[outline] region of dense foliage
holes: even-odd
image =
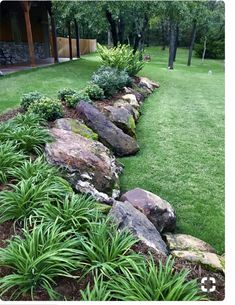
[[[88,95],[90,99],[95,100],[99,100],[104,98],[104,90],[98,86],[98,85],[91,82],[89,82],[85,89],[85,90]]]
[[[101,58],[102,61],[102,65],[111,67],[116,68],[119,70],[125,70],[128,74],[130,76],[134,76],[143,68],[144,64],[144,62],[140,59],[143,55],[139,52],[135,52],[127,45],[119,45],[116,47],[112,48],[108,48],[104,46],[98,45],[98,52]]]
[[[90,98],[89,97],[88,93],[87,93],[84,91],[81,90],[79,91],[74,94],[70,96],[67,95],[65,98],[66,103],[68,107],[73,108],[77,107],[76,106],[80,101],[91,102]]]
[[[27,110],[31,104],[41,99],[42,98],[44,98],[44,95],[39,92],[35,91],[34,92],[30,92],[25,94],[24,93],[21,99],[21,104],[20,102],[21,107],[25,110]]]
[[[45,97],[31,104],[28,109],[29,113],[34,113],[45,119],[49,121],[53,121],[54,120],[62,117],[63,116],[62,107],[61,103],[59,101],[55,100]]]
[[[132,81],[127,72],[118,70],[119,69],[109,67],[101,66],[97,71],[93,73],[92,78],[92,82],[99,86],[99,87],[103,89],[105,96],[109,97],[116,93],[119,90],[126,86],[131,86],[132,82]]]

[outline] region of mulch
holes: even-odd
[[[24,112],[22,108],[18,107],[19,108],[15,108],[5,112],[1,114],[0,115],[0,122],[4,122],[9,120],[15,117],[17,114],[22,113]]]

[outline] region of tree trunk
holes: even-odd
[[[118,44],[118,35],[117,31],[116,22],[113,18],[111,13],[109,12],[111,11],[106,10],[106,17],[110,25],[110,30],[112,35],[113,45],[116,47]]]
[[[176,59],[177,47],[178,47],[179,39],[179,27],[177,23],[176,28],[175,40],[174,49],[174,56],[173,61],[177,60]]]
[[[205,55],[206,51],[207,37],[205,35],[204,46],[202,57],[202,62],[204,62]]]
[[[161,27],[162,41],[162,50],[165,50],[166,44],[165,26],[163,20],[161,23]]]
[[[133,50],[134,53],[136,53],[136,51],[140,48],[142,51],[144,47],[144,45],[145,31],[148,24],[148,19],[145,15],[144,23],[143,21],[143,26],[139,33],[137,35],[136,33],[135,40]]]
[[[193,23],[191,38],[190,47],[189,46],[188,60],[187,65],[189,66],[191,65],[192,55],[194,44],[196,36],[196,29],[197,25],[195,20]]]
[[[174,22],[170,21],[170,34],[169,51],[168,68],[171,69],[173,69],[174,57],[175,41],[175,26]]]
[[[71,30],[71,25],[69,21],[68,25],[68,29],[69,43],[69,50],[70,60],[74,59],[73,58],[72,53],[72,45]]]
[[[80,58],[80,42],[79,44],[80,36],[78,24],[75,18],[74,20],[75,29],[76,37],[76,44],[77,54],[77,58]]]
[[[124,36],[125,26],[124,19],[121,15],[118,23],[118,35],[120,44],[123,44],[124,42]]]

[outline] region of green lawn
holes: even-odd
[[[125,164],[125,170],[121,178],[121,186],[123,190],[140,187],[153,192],[172,203],[176,210],[177,216],[177,231],[194,235],[212,244],[221,254],[224,250],[224,68],[223,61],[207,60],[203,65],[199,59],[193,58],[192,67],[186,67],[187,55],[185,50],[178,50],[174,71],[169,71],[166,67],[168,52],[154,48],[145,51],[151,54],[152,59],[145,67],[141,74],[160,82],[161,88],[148,98],[142,107],[142,116],[137,127],[137,138],[140,145],[140,152],[135,156],[122,158],[121,162]],[[80,60],[44,68],[35,69],[31,71],[16,73],[0,79],[0,112],[14,106],[18,105],[22,93],[37,90],[50,96],[56,96],[57,91],[64,87],[83,88],[98,64],[98,57],[94,55],[89,55]],[[208,70],[212,70],[212,75],[208,75]]]

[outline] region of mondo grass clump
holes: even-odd
[[[8,179],[12,177],[11,171],[17,170],[23,163],[26,157],[25,156],[21,151],[18,151],[18,146],[12,142],[6,141],[8,142],[2,143],[0,145],[0,183],[5,183],[9,180]]]
[[[52,223],[56,222],[64,230],[71,230],[76,233],[81,233],[85,234],[86,230],[89,228],[90,222],[96,221],[101,215],[96,207],[95,201],[91,198],[84,195],[73,194],[71,195],[67,195],[65,199],[54,202],[55,203],[47,202],[41,207],[35,210],[35,214],[38,219],[43,219],[43,222]]]
[[[126,231],[119,231],[115,225],[111,223],[109,219],[105,219],[95,223],[91,223],[87,231],[87,235],[84,239],[81,245],[83,251],[84,265],[84,270],[87,272],[97,272],[98,275],[102,274],[107,277],[111,277],[120,273],[129,273],[135,265],[139,263],[140,256],[133,252],[131,248],[138,240],[134,236],[130,234]]]
[[[26,153],[30,153],[41,154],[46,143],[52,141],[52,139],[47,130],[40,125],[45,121],[37,115],[33,114],[21,114],[15,118],[4,123],[0,124],[0,141],[5,142],[10,141],[18,145],[19,149],[23,150]]]
[[[78,268],[80,264],[79,254],[77,239],[72,236],[70,231],[61,231],[60,227],[55,223],[50,225],[41,223],[30,230],[27,228],[23,229],[23,236],[16,236],[11,239],[7,247],[0,249],[0,265],[5,266],[11,269],[13,273],[6,276],[0,279],[0,292],[2,296],[11,289],[12,292],[11,299],[16,299],[23,294],[30,293],[33,301],[34,298],[34,293],[36,289],[41,288],[45,289],[50,299],[57,299],[58,295],[52,287],[56,284],[55,279],[61,276],[68,277],[72,277],[72,272]]]
[[[63,179],[59,177],[50,177],[39,183],[32,176],[31,178],[22,180],[15,185],[10,185],[12,190],[5,190],[0,193],[0,223],[10,220],[24,221],[34,215],[36,210],[47,202],[52,202],[61,199],[65,198],[66,194],[72,192],[70,185]]]
[[[109,282],[109,288],[112,292],[114,299],[122,301],[193,301],[206,300],[199,287],[196,280],[186,280],[189,273],[189,270],[184,269],[179,272],[174,272],[174,261],[169,257],[164,266],[160,260],[157,266],[150,255],[147,260],[142,260],[141,264],[135,266],[135,268],[132,273],[128,273],[123,276],[122,275]]]

